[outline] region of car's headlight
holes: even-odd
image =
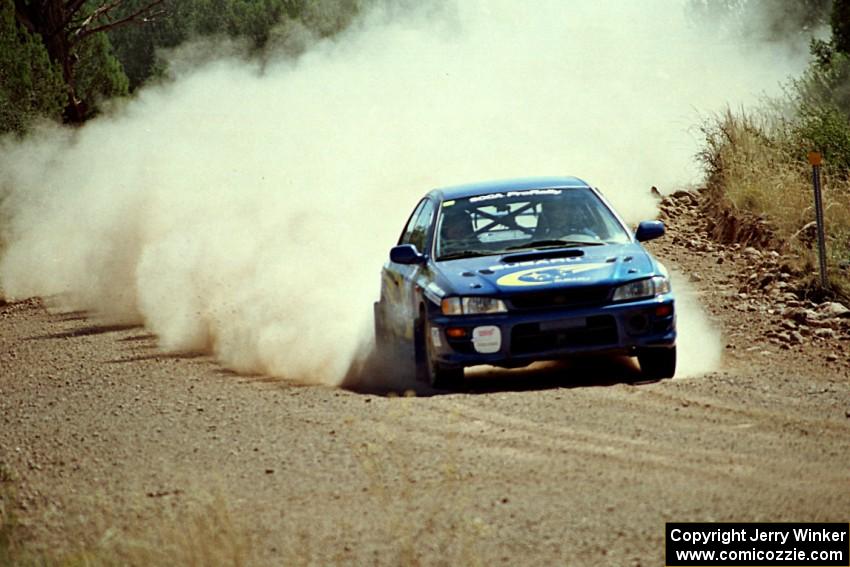
[[[441,307],[443,315],[462,315],[485,314],[502,313],[507,312],[506,306],[502,300],[486,297],[476,297],[451,297],[443,299],[441,303]]]
[[[669,293],[671,290],[669,279],[663,276],[657,276],[633,282],[620,286],[616,289],[613,296],[613,300],[617,301],[646,298]]]

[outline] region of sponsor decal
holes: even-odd
[[[440,329],[433,327],[430,329],[431,333],[431,337],[432,343],[435,348],[441,348],[442,344],[440,333]]]
[[[583,259],[576,257],[564,257],[561,258],[529,260],[521,262],[513,262],[506,264],[499,264],[491,266],[487,269],[491,271],[498,271],[511,270],[522,267],[558,265],[568,263],[581,263]]]
[[[473,197],[469,199],[469,203],[474,203],[499,199],[521,197],[530,196],[561,195],[562,191],[561,189],[533,189],[529,190],[501,192]]]
[[[508,287],[520,287],[539,286],[588,279],[575,277],[579,274],[608,267],[609,263],[585,263],[581,264],[526,269],[504,275],[497,280],[497,285]]]
[[[476,352],[484,354],[496,353],[500,350],[501,344],[501,332],[499,327],[495,326],[480,326],[473,329],[472,341]]]

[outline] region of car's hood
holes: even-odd
[[[613,285],[662,273],[664,269],[645,250],[639,243],[616,245],[592,246],[559,250],[524,251],[520,254],[481,257],[438,262],[434,264],[437,275],[436,280],[444,295],[506,295],[546,289],[593,285]]]

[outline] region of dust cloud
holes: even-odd
[[[141,90],[135,98],[76,131],[46,127],[23,141],[3,141],[0,159],[4,253],[0,262],[0,286],[8,297],[48,296],[62,308],[88,309],[110,320],[145,323],[168,351],[209,351],[235,371],[264,373],[301,381],[338,385],[353,359],[371,339],[371,302],[376,298],[380,267],[418,197],[433,186],[504,177],[573,173],[598,186],[631,223],[656,214],[648,189],[654,184],[665,192],[697,180],[693,126],[704,111],[751,101],[803,66],[782,53],[705,39],[687,21],[683,2],[455,1],[407,6],[379,3],[340,36],[315,43],[297,59],[269,56],[260,63],[231,53],[193,67],[176,63],[174,81]],[[679,311],[683,366],[721,348],[695,301]]]
[[[706,316],[699,301],[698,293],[682,273],[672,268],[670,275],[676,299],[677,345],[677,362],[676,377],[698,376],[717,369],[721,361],[723,349],[720,331]]]

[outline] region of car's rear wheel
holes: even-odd
[[[675,374],[677,357],[676,350],[676,346],[669,348],[662,347],[641,349],[638,353],[638,359],[643,376],[649,379],[659,379],[672,378]]]
[[[462,387],[464,380],[464,368],[449,368],[441,366],[434,360],[433,345],[431,338],[431,327],[425,320],[424,313],[421,313],[416,325],[414,334],[415,352],[416,376],[418,380],[427,383],[433,387],[439,389],[454,390]]]

